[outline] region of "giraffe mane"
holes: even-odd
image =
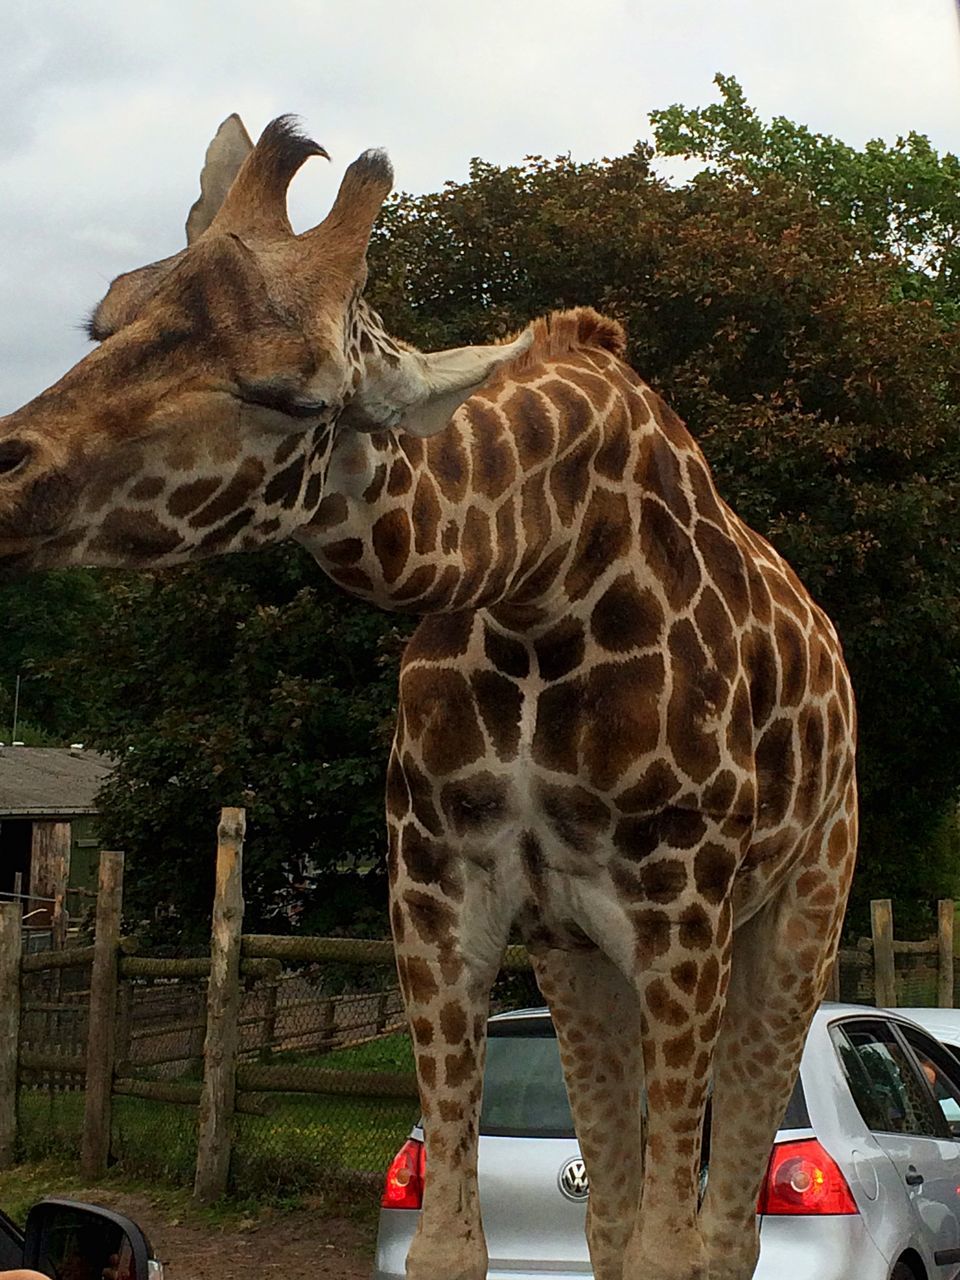
[[[619,359],[624,357],[627,347],[627,335],[624,326],[617,320],[601,314],[591,307],[580,307],[551,313],[532,322],[534,337],[531,346],[506,368],[518,372],[548,358],[553,358],[584,349],[599,349],[609,352]],[[514,341],[516,335],[503,341]]]

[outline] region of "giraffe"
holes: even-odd
[[[555,1023],[567,1087],[591,1186],[586,1233],[596,1280],[749,1280],[757,1261],[756,1199],[812,1014],[823,995],[840,932],[856,844],[855,704],[834,627],[779,555],[720,499],[703,455],[679,418],[625,363],[626,336],[620,324],[585,307],[544,317],[506,343],[424,354],[390,337],[363,298],[367,238],[393,177],[382,153],[366,153],[347,170],[329,216],[298,236],[286,220],[286,186],[307,156],[324,153],[281,117],[253,148],[234,116],[212,142],[185,251],[118,278],[90,317],[98,347],[50,389],[0,422],[0,567],[19,572],[70,564],[158,567],[297,538],[342,588],[382,607],[422,616],[402,659],[398,716],[387,781],[391,929],[416,1058],[427,1150],[425,1202],[407,1265],[408,1280],[482,1280],[488,1267],[477,1193],[476,1157],[489,991],[512,931],[525,940]],[[699,1140],[712,1081],[711,1177],[698,1207]]]

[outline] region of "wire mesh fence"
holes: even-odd
[[[239,1016],[238,1103],[230,1163],[230,1188],[237,1195],[276,1195],[378,1181],[418,1115],[413,1056],[393,966],[381,962],[382,944],[377,963],[278,963],[243,978]],[[197,1111],[203,1074],[207,979],[203,977],[123,978],[118,991],[110,1160],[134,1174],[190,1185],[197,1155]],[[22,975],[21,1064],[71,1062],[72,1072],[22,1064],[18,1106],[18,1148],[24,1160],[80,1150],[89,989],[89,967]],[[531,973],[505,973],[493,993],[493,1010],[541,1002]],[[144,1085],[151,1091],[148,1098],[128,1092]]]
[[[238,1020],[238,1105],[231,1159],[231,1185],[240,1193],[289,1191],[325,1183],[341,1175],[379,1172],[389,1158],[391,1145],[416,1116],[415,1098],[366,1096],[360,1091],[367,1082],[358,1076],[356,1093],[317,1093],[328,1072],[381,1074],[405,1083],[413,1068],[395,976],[388,968],[306,965],[277,968],[268,976],[243,981]],[[206,990],[204,980],[123,981],[119,1001],[127,1027],[126,1050],[116,1069],[123,1080],[145,1080],[198,1088],[202,1077]],[[153,1160],[141,1150],[158,1135],[164,1150],[164,1172],[192,1169],[196,1154],[196,1125],[180,1107],[157,1097],[139,1100],[135,1112],[119,1111],[113,1138],[114,1152],[127,1163],[141,1167]],[[257,1079],[245,1079],[244,1068],[269,1068],[269,1091],[256,1088]]]
[[[24,973],[21,980],[21,1012],[20,1039],[21,1049],[54,1054],[68,1058],[81,1058],[86,1051],[89,992],[89,967],[55,969]],[[82,1088],[82,1080],[66,1075],[59,1083],[63,1089]],[[51,1072],[38,1072],[47,1076]]]
[[[63,1151],[78,1151],[83,1112],[84,1066],[87,1045],[90,967],[86,966],[25,972],[21,974],[20,1009],[20,1060],[17,1127],[19,1154],[24,1159],[40,1159]]]
[[[938,1003],[939,970],[934,951],[895,953],[894,961],[896,1008],[935,1007]],[[859,948],[842,949],[838,957],[839,999],[845,1002],[876,1005],[875,958],[871,948],[863,946]],[[954,979],[953,1007],[960,1007],[960,967]]]

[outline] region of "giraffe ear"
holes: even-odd
[[[219,210],[245,159],[253,149],[253,144],[239,116],[234,113],[223,121],[208,148],[200,178],[201,194],[190,210],[186,222],[186,236],[188,245],[193,243],[210,225]]]
[[[436,434],[447,425],[456,409],[501,367],[515,359],[529,348],[533,340],[533,328],[529,328],[510,344],[486,346],[471,346],[430,353],[407,349],[400,352],[398,362],[368,361],[367,374],[344,415],[347,423],[362,429],[375,430],[385,426],[395,426],[423,439]]]

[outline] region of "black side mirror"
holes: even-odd
[[[102,1208],[64,1199],[48,1198],[33,1206],[28,1215],[25,1229],[24,1266],[38,1271],[54,1280],[162,1280],[162,1267],[154,1259],[147,1237],[136,1224],[123,1216]]]

